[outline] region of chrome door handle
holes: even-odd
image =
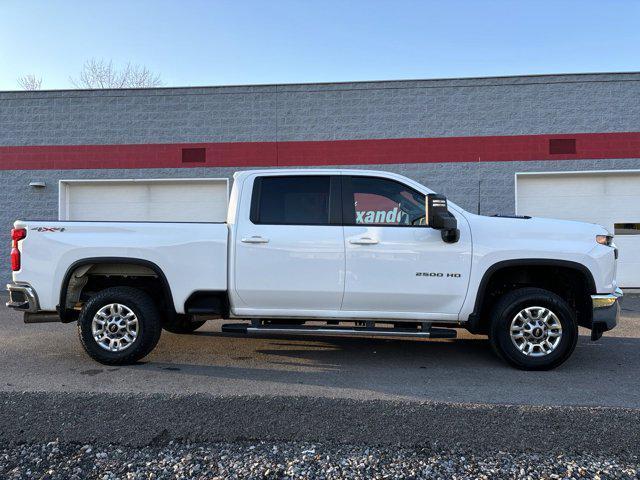
[[[258,236],[254,236],[250,237],[245,237],[240,240],[244,243],[261,244],[268,243],[269,241],[268,239]]]
[[[378,244],[378,240],[367,237],[357,239],[353,239],[349,241],[351,244],[362,245],[371,245]]]

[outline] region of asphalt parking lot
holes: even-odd
[[[48,436],[80,441],[99,438],[143,444],[166,441],[171,437],[224,440],[253,438],[331,441],[335,440],[412,443],[435,442],[465,443],[481,436],[497,448],[503,444],[527,446],[528,438],[550,426],[548,434],[578,447],[620,448],[637,451],[640,415],[640,296],[625,296],[620,326],[597,342],[590,342],[585,330],[571,359],[551,372],[522,372],[506,366],[493,355],[485,338],[462,334],[457,340],[433,341],[354,338],[247,337],[219,332],[221,323],[212,321],[192,336],[164,333],[158,347],[141,365],[107,368],[87,358],[77,339],[75,325],[50,324],[24,325],[19,314],[2,308],[0,315],[0,395],[4,403],[0,419],[0,440],[21,441]],[[124,430],[116,425],[106,432],[97,427],[112,417],[134,414],[142,425]],[[568,439],[566,433],[589,430],[588,438],[577,434]]]

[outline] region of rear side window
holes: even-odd
[[[329,176],[313,176],[291,176],[273,177],[267,176],[256,179],[254,186],[251,214],[251,221],[256,224],[287,225],[330,225],[329,217],[330,187],[331,182]]]

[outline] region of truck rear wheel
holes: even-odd
[[[160,316],[152,298],[143,291],[128,287],[113,287],[102,290],[89,299],[82,309],[78,321],[78,333],[84,349],[94,360],[107,365],[116,365],[133,364],[151,352],[158,342],[161,334]]]
[[[574,312],[565,300],[552,292],[538,288],[521,288],[508,293],[501,297],[495,305],[491,314],[489,338],[494,351],[503,359],[517,368],[525,370],[547,370],[557,367],[569,357],[575,348],[578,336],[578,327]]]

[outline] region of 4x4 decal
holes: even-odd
[[[41,232],[64,232],[66,228],[62,227],[34,227],[30,230]]]

